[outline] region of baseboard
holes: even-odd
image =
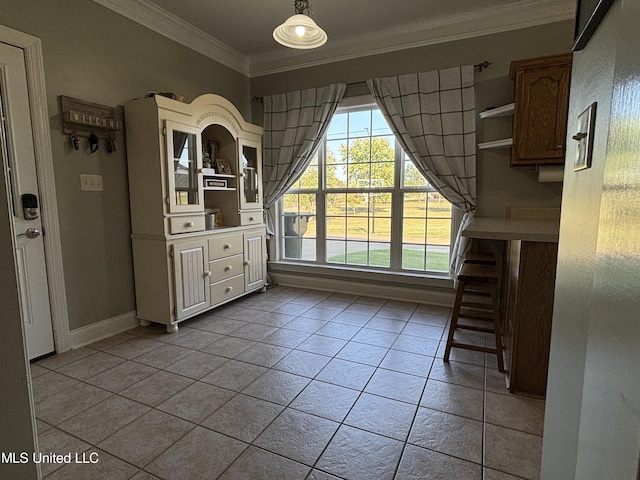
[[[455,299],[455,292],[450,289],[446,291],[431,289],[423,287],[419,288],[411,288],[388,285],[382,285],[350,280],[341,280],[333,278],[311,277],[304,275],[271,271],[270,275],[274,283],[278,285],[337,292],[359,295],[385,298],[394,300],[409,301],[434,305],[451,307]]]
[[[78,328],[70,331],[70,340],[71,348],[78,348],[128,330],[137,326],[138,322],[136,315],[136,311],[131,311],[126,313],[97,322],[93,324]]]

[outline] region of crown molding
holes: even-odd
[[[249,69],[250,59],[246,56],[213,37],[154,4],[146,0],[94,0],[95,2],[120,14],[170,39],[228,67],[248,77],[251,73]]]
[[[571,0],[548,0],[542,1],[526,0],[506,6],[480,10],[433,21],[419,23],[386,30],[373,34],[356,36],[345,41],[328,43],[321,49],[305,52],[291,52],[267,54],[251,57],[251,77],[256,77],[373,55],[498,33],[573,19],[575,15],[575,2]]]
[[[250,58],[147,0],[94,0],[95,2],[240,73],[248,77],[262,76],[362,57],[459,40],[573,19],[575,14],[575,0],[525,0],[505,6],[489,8],[440,19],[386,30],[373,34],[355,36],[342,42],[332,42],[317,50],[268,53]]]

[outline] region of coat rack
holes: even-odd
[[[100,138],[106,140],[107,144],[107,151],[110,153],[115,151],[115,136],[117,132],[122,130],[122,121],[116,118],[115,108],[85,101],[67,96],[60,96],[63,128],[63,132],[70,135],[72,145],[78,151],[80,144],[79,136],[84,136],[88,137],[91,152],[94,153],[98,150]]]

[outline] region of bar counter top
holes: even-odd
[[[516,240],[557,243],[559,236],[559,228],[560,224],[559,219],[517,218],[474,217],[466,228],[462,230],[462,235],[470,238],[500,240]]]

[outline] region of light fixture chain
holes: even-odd
[[[296,14],[304,14],[304,10],[309,10],[309,1],[307,0],[294,0],[294,6]]]

